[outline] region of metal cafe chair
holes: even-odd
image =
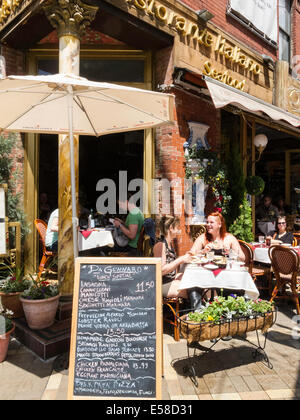
[[[45,241],[47,228],[47,223],[44,221],[40,219],[35,219],[34,222],[36,228],[39,234],[40,239],[42,243],[43,250],[41,251],[43,252],[41,260],[39,265],[38,272],[38,280],[44,270],[45,266],[49,260],[57,255],[57,253],[46,249]]]
[[[287,287],[291,287],[290,288],[292,292],[292,296],[296,304],[297,314],[300,315],[300,311],[299,298],[298,294],[300,290],[300,281],[299,272],[300,262],[300,258],[298,254],[295,250],[284,247],[285,246],[276,245],[270,247],[269,252],[269,256],[271,261],[275,276],[276,280],[276,284],[271,297],[271,302],[275,299],[285,299],[289,298],[287,291]],[[278,292],[280,292],[280,296],[278,296]]]
[[[249,272],[255,282],[259,276],[260,277],[265,276],[267,280],[267,287],[257,285],[258,289],[263,290],[268,290],[270,295],[272,294],[272,275],[270,267],[260,265],[254,263],[254,254],[252,246],[248,243],[242,240],[238,240],[245,257],[245,266],[248,268]]]

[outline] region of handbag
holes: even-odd
[[[129,241],[129,238],[123,233],[119,227],[115,227],[112,233],[113,238],[116,245],[120,247],[124,247],[128,245]]]

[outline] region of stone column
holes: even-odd
[[[91,23],[95,16],[98,8],[93,6],[82,3],[80,0],[49,0],[43,7],[46,15],[51,23],[57,30],[59,41],[59,73],[79,75],[80,53],[80,38],[85,32],[86,27]],[[58,199],[59,214],[58,265],[58,277],[60,286],[60,290],[64,299],[68,299],[72,296],[74,280],[74,260],[73,245],[72,222],[71,181],[70,168],[70,149],[68,136],[64,135],[59,135],[59,149],[58,170],[59,174]],[[79,137],[74,135],[74,149],[76,181],[76,193],[78,198],[79,146]]]

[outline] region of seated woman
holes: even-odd
[[[194,255],[200,254],[204,254],[210,251],[214,251],[215,255],[222,255],[222,251],[224,250],[227,252],[233,250],[240,260],[244,261],[245,257],[242,251],[238,241],[233,235],[227,232],[226,228],[226,224],[224,219],[222,215],[218,212],[214,212],[209,215],[207,219],[206,232],[198,237],[190,251]]]
[[[207,219],[206,232],[198,237],[190,251],[191,254],[195,255],[204,254],[214,250],[215,255],[222,255],[223,250],[228,254],[232,249],[239,260],[243,261],[245,260],[245,256],[241,248],[237,239],[231,234],[227,232],[225,220],[219,212],[214,212],[209,215]],[[202,295],[203,291],[199,288],[193,289],[193,301],[198,302],[202,301]],[[233,293],[239,294],[242,292],[227,290],[223,292],[223,296],[227,296]],[[213,297],[214,292],[212,289],[211,293]],[[196,302],[196,306],[200,305]]]
[[[178,258],[173,247],[172,242],[179,233],[179,229],[180,220],[173,216],[163,216],[160,221],[159,226],[162,237],[155,245],[153,249],[153,256],[162,259],[162,291],[164,297],[173,298],[180,297],[187,298],[187,294],[186,290],[178,290],[182,273],[176,273],[181,264],[190,263],[192,257],[189,253],[179,257]]]
[[[287,243],[292,244],[294,240],[294,237],[292,232],[287,232],[286,228],[287,228],[286,218],[284,217],[279,217],[277,220],[277,227],[276,231],[271,234],[274,240],[279,240],[283,243]]]

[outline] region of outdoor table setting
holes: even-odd
[[[107,246],[112,247],[114,246],[114,242],[112,234],[112,227],[107,227],[103,228],[83,229],[79,230],[78,241],[78,247],[79,251],[83,251],[91,249],[96,248]]]
[[[210,264],[200,262],[206,259],[199,259],[199,263],[195,263],[187,264],[184,271],[179,289],[180,290],[198,287],[204,289],[213,289],[215,288],[220,289],[241,290],[245,290],[245,298],[256,300],[259,296],[259,292],[251,276],[245,267],[243,267],[244,264],[238,261],[232,261],[224,259],[220,260],[216,257],[217,266],[214,262]],[[221,264],[217,261],[221,261]]]
[[[271,265],[271,261],[269,257],[269,250],[270,246],[269,246],[264,243],[260,243],[254,242],[250,244],[253,248],[254,252],[254,254],[253,258],[255,262],[257,262]],[[289,244],[283,244],[285,243],[279,245],[284,246],[293,249],[300,255],[300,250],[299,246],[293,247]],[[271,245],[273,245],[272,243],[271,241]]]

